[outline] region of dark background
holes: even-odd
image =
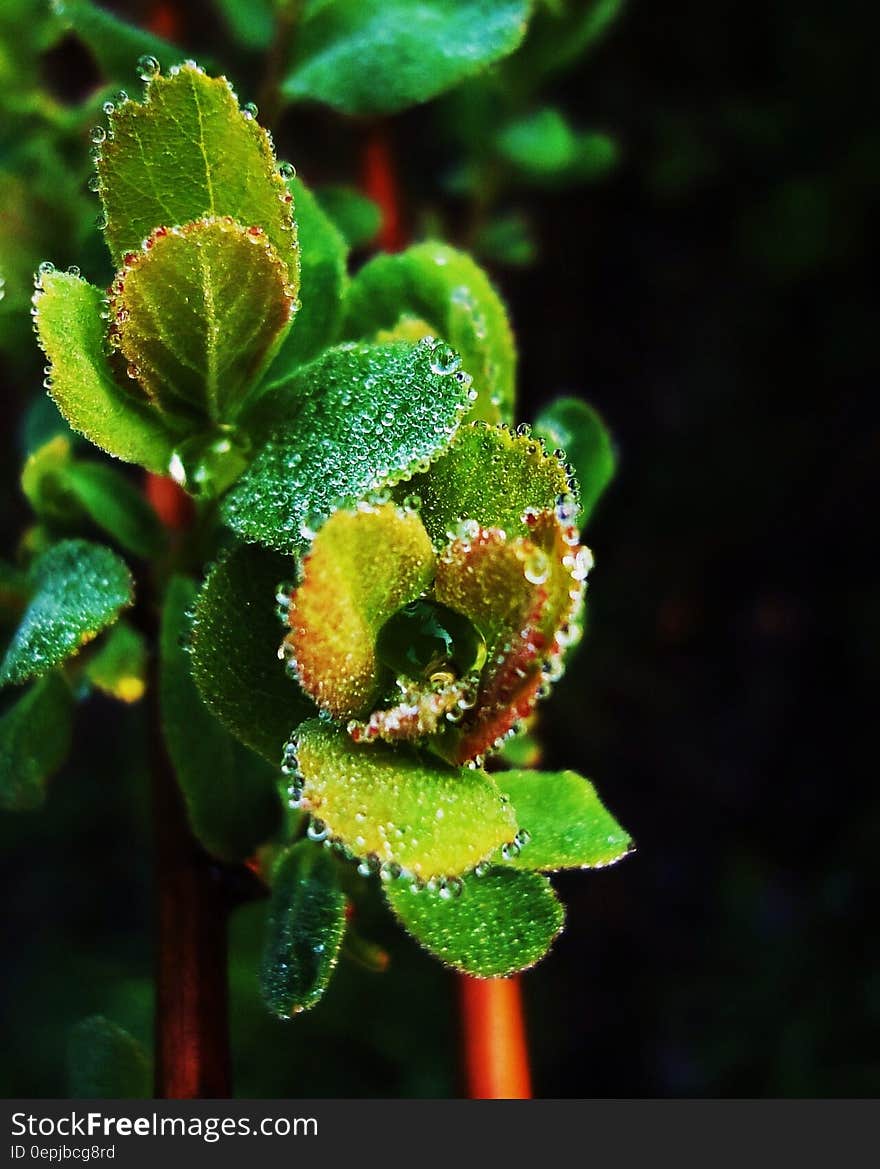
[[[880,826],[872,719],[878,691],[876,583],[867,567],[880,434],[876,409],[874,272],[869,259],[869,208],[880,166],[872,44],[853,4],[634,2],[601,49],[547,92],[577,120],[613,131],[624,145],[623,165],[602,185],[515,194],[536,225],[540,258],[534,267],[492,269],[511,309],[521,354],[521,417],[560,392],[581,393],[604,413],[619,449],[619,473],[586,535],[598,562],[589,589],[589,634],[580,655],[542,714],[547,766],[573,766],[588,775],[639,844],[637,855],[606,871],[565,875],[556,883],[569,909],[569,927],[549,958],[524,979],[537,1094],[545,1096],[875,1096],[880,1084],[880,976],[875,904]],[[46,813],[1,824],[10,928],[3,1000],[10,1036],[0,1086],[10,1095],[63,1093],[65,1029],[96,1010],[149,1037],[149,853],[144,826],[146,741],[136,712],[125,712],[120,736],[108,742],[111,706],[97,701],[79,727],[75,762],[55,783]],[[258,905],[237,923],[232,971],[237,1083],[241,1095],[439,1095],[458,1092],[453,979],[381,922],[392,949],[392,969],[381,977],[344,962],[322,1006],[290,1025],[268,1020],[253,994]],[[287,115],[275,137],[308,182],[354,177],[349,158],[358,130],[309,112]],[[416,109],[394,120],[392,137],[410,222],[437,194],[436,172],[449,160],[429,133],[431,110]],[[3,472],[9,542],[26,519],[16,495],[16,459]],[[70,47],[62,71],[88,71]]]

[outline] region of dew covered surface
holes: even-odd
[[[619,471],[584,534],[595,555],[585,642],[541,715],[542,769],[577,767],[636,840],[638,852],[608,869],[554,875],[568,920],[548,959],[524,977],[535,1090],[543,1096],[875,1096],[878,1079],[877,803],[875,735],[878,609],[868,523],[876,476],[876,320],[868,230],[876,189],[875,111],[865,99],[876,56],[855,3],[836,7],[834,27],[819,0],[705,9],[674,0],[659,15],[633,4],[611,38],[547,94],[582,125],[619,134],[623,164],[607,186],[522,192],[522,206],[535,227],[536,265],[489,268],[510,307],[521,357],[519,418],[535,419],[557,394],[585,394],[613,431]],[[137,706],[118,713],[101,697],[78,718],[75,758],[52,785],[43,814],[0,818],[4,861],[4,1095],[63,1096],[66,1034],[75,1020],[102,1010],[148,1042],[151,1024],[148,879],[149,845],[142,828],[150,736]],[[357,927],[393,957],[383,976],[342,958],[322,1004],[288,1024],[271,1018],[255,991],[267,906],[247,905],[232,918],[232,1023],[238,1093],[287,1099],[296,1084],[317,1096],[451,1095],[460,1091],[455,981],[391,921],[376,881]],[[438,177],[458,161],[434,106],[424,105],[395,120],[392,137],[409,204],[439,205]],[[300,107],[279,123],[277,139],[305,176],[352,181],[323,112]],[[77,98],[100,81],[86,52],[67,39],[55,61],[56,85]],[[17,488],[17,455],[4,461],[0,518],[8,550],[29,518]],[[68,244],[55,262],[80,262],[93,284],[107,287],[113,274],[96,245],[89,268]],[[32,353],[30,386],[39,387],[44,358]],[[354,158],[362,143],[357,131],[342,129]],[[450,200],[449,223],[466,214]],[[32,879],[37,853],[46,878]],[[9,411],[31,399],[22,388]]]
[[[16,684],[43,674],[77,652],[118,616],[133,601],[133,584],[131,576],[123,561],[109,549],[81,540],[68,540],[54,546],[37,561],[32,576],[33,592],[26,612],[0,666],[0,682]]]

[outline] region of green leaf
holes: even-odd
[[[516,869],[554,871],[567,868],[598,868],[613,864],[634,849],[633,841],[602,804],[592,784],[573,771],[554,773],[525,770],[500,773],[497,777],[498,786],[511,799],[521,831],[530,837],[518,853],[510,849],[503,861]]]
[[[266,379],[277,380],[309,361],[335,341],[339,334],[343,296],[347,282],[346,266],[348,249],[344,238],[310,191],[298,178],[287,183],[294,196],[301,253],[300,286],[300,305],[290,329]]]
[[[616,460],[609,433],[598,413],[583,401],[575,398],[562,398],[555,401],[541,412],[534,423],[534,433],[544,439],[549,447],[564,450],[566,459],[573,465],[578,483],[579,521],[582,525],[588,520],[599,498],[613,477],[616,469]]]
[[[277,657],[283,631],[276,613],[276,596],[280,584],[293,575],[294,563],[291,558],[254,546],[241,546],[212,568],[196,601],[192,643],[192,673],[204,701],[230,732],[275,765],[291,732],[304,719],[316,713]]]
[[[217,5],[234,40],[250,49],[267,49],[271,44],[275,29],[275,4],[270,0],[215,0]]]
[[[261,227],[244,227],[228,218],[199,219],[178,229],[158,228],[147,242],[147,249],[129,254],[111,290],[111,339],[128,362],[129,376],[137,379],[149,399],[163,409],[218,424],[233,420],[246,395],[270,361],[290,323],[295,304],[295,292],[287,277],[287,269]]]
[[[65,273],[53,272],[42,275],[35,299],[36,323],[40,344],[51,363],[51,395],[69,424],[98,447],[125,461],[139,464],[154,472],[166,473],[175,439],[164,422],[146,403],[123,390],[116,382],[104,351],[104,326],[101,318],[102,293],[78,277]]]
[[[167,41],[141,28],[127,23],[105,9],[87,0],[51,0],[51,7],[67,28],[71,29],[90,50],[108,79],[124,81],[134,76],[138,59],[143,55],[149,54],[165,62],[180,59],[180,50]]]
[[[377,659],[376,642],[380,627],[397,611],[426,592],[434,576],[435,560],[429,538],[417,515],[386,504],[369,510],[337,511],[320,530],[304,562],[302,580],[294,593],[289,616],[291,631],[288,636],[301,684],[320,706],[338,720],[368,714],[380,696],[385,672]]]
[[[477,423],[461,428],[446,452],[425,473],[414,476],[406,491],[418,494],[422,502],[421,511],[422,520],[436,546],[442,546],[459,530],[463,519],[474,520],[482,527],[502,529],[509,537],[530,534],[530,528],[524,517],[528,510],[539,512],[553,509],[559,497],[570,490],[565,468],[556,457],[545,452],[542,445],[527,433],[515,435],[503,427],[492,427]]]
[[[71,656],[117,619],[120,611],[132,603],[133,582],[125,563],[110,549],[81,540],[66,540],[52,547],[37,560],[32,571],[32,595],[27,609],[0,665],[0,685],[19,683],[45,674]]]
[[[296,755],[305,806],[324,823],[327,833],[356,855],[387,866],[395,866],[419,877],[452,876],[467,871],[515,836],[516,824],[512,808],[503,801],[491,777],[474,768],[455,769],[406,747],[364,746],[354,744],[344,731],[317,719],[303,724],[296,735]]]
[[[448,965],[477,977],[487,978],[505,976],[531,967],[544,956],[564,926],[564,910],[547,879],[537,874],[493,868],[483,876],[470,875],[463,880],[457,896],[444,898],[442,889],[435,892],[428,889],[418,892],[403,882],[385,887],[385,894],[395,915],[407,931],[427,950]]]
[[[516,213],[497,216],[491,219],[478,231],[474,245],[479,254],[494,262],[517,267],[527,267],[537,259],[538,251],[531,225],[523,215]]]
[[[348,294],[344,329],[346,337],[371,337],[381,330],[394,329],[403,318],[415,317],[460,353],[462,368],[473,377],[478,396],[472,408],[472,417],[494,422],[512,419],[514,409],[516,354],[514,341],[505,306],[482,269],[468,255],[439,242],[425,242],[396,255],[380,255],[366,264],[352,281]]]
[[[22,489],[38,516],[51,525],[59,525],[63,528],[75,526],[87,517],[112,537],[127,551],[145,558],[155,555],[164,545],[164,532],[154,511],[130,480],[113,467],[101,463],[76,461],[72,458],[70,437],[60,434],[50,439],[30,455],[22,473]]]
[[[276,769],[234,740],[203,703],[190,672],[190,655],[185,647],[190,625],[188,615],[197,597],[195,582],[176,576],[169,586],[162,618],[160,692],[164,738],[176,771],[194,833],[209,852],[229,861],[243,860],[274,833],[280,823],[281,809],[276,786]]]
[[[312,7],[298,29],[291,68],[282,88],[288,98],[318,100],[345,113],[388,113],[430,99],[515,50],[524,36],[529,9],[528,0],[426,0],[414,6],[409,0],[338,0]]]
[[[502,156],[524,170],[537,175],[554,174],[567,169],[573,161],[576,151],[575,136],[563,115],[556,109],[546,108],[527,115],[509,124],[500,131],[497,140],[497,145]]]
[[[284,382],[268,388],[254,406],[249,425],[271,431],[275,419],[284,419],[223,503],[223,513],[230,527],[246,540],[261,542],[282,551],[302,550],[325,518],[339,507],[357,501],[370,491],[407,478],[428,465],[449,442],[469,404],[466,379],[461,383],[453,373],[434,373],[435,355],[429,346],[397,343],[385,346],[343,345],[330,350]]]
[[[346,902],[332,858],[319,846],[305,839],[295,845],[282,856],[275,870],[260,977],[263,999],[276,1015],[287,1018],[314,1006],[322,996],[337,962],[346,924]]]
[[[0,717],[0,809],[10,811],[29,810],[39,807],[43,802],[46,782],[65,760],[70,748],[73,701],[70,689],[60,674],[51,673],[28,688]]]
[[[370,243],[374,240],[382,225],[382,212],[378,205],[355,188],[342,185],[326,185],[316,189],[315,195],[324,213],[332,220],[351,248],[356,248]]]
[[[501,130],[497,138],[498,152],[526,175],[541,180],[589,180],[603,176],[617,163],[618,149],[613,139],[602,133],[574,131],[560,111],[552,108],[543,108],[514,121]]]
[[[126,1030],[100,1015],[95,1015],[82,1020],[72,1028],[69,1036],[67,1054],[68,1090],[72,1099],[143,1099],[152,1097],[152,1076],[150,1060],[140,1043]]]
[[[135,485],[115,468],[103,463],[74,460],[61,472],[60,479],[62,485],[78,503],[94,524],[115,540],[123,549],[146,560],[156,556],[165,545],[165,533],[155,512]]]
[[[85,674],[90,683],[107,695],[127,703],[138,702],[146,690],[147,680],[148,651],[144,637],[125,621],[120,621],[109,632],[104,642],[87,664]]]
[[[136,251],[158,226],[176,227],[203,217],[231,216],[244,227],[260,226],[288,268],[288,281],[296,289],[298,266],[296,232],[286,186],[276,167],[271,143],[264,129],[240,107],[226,78],[209,78],[190,62],[176,69],[147,83],[145,102],[125,101],[110,116],[109,134],[100,149],[97,167],[107,221],[106,236],[117,262],[128,252]]]

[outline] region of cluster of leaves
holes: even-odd
[[[68,750],[73,703],[93,686],[128,702],[144,693],[148,651],[141,632],[118,617],[133,600],[133,579],[120,553],[157,562],[162,611],[158,655],[164,735],[197,837],[210,853],[233,862],[257,855],[273,901],[261,980],[266,1001],[281,1016],[312,1006],[327,985],[365,879],[379,880],[393,914],[422,945],[449,965],[486,978],[525,969],[547,952],[564,919],[546,872],[610,864],[632,846],[583,777],[508,768],[507,743],[562,671],[577,639],[590,556],[578,533],[614,470],[610,442],[597,414],[577,399],[563,400],[514,432],[516,355],[506,309],[486,275],[468,255],[437,241],[376,258],[349,276],[350,239],[321,200],[275,154],[271,138],[227,83],[187,61],[164,74],[150,52],[138,61],[145,97],[105,100],[106,122],[92,130],[102,227],[116,272],[106,292],[73,270],[40,265],[31,311],[48,366],[46,387],[72,429],[111,456],[173,479],[198,501],[200,541],[215,562],[204,580],[166,539],[128,479],[111,464],[82,457],[71,435],[55,434],[32,453],[21,483],[39,521],[28,536],[26,569],[3,570],[3,614],[12,629],[0,683],[24,688],[0,720],[0,791],[6,807],[33,807]],[[525,31],[526,3],[438,3],[418,8],[448,35],[439,70],[430,29],[413,28],[407,5],[308,5],[281,91],[290,98],[320,100],[343,111],[392,110],[428,98],[517,47]],[[132,39],[119,22],[82,0],[64,0],[54,17],[72,25],[112,73]],[[377,91],[371,76],[387,50],[395,60],[394,85]],[[82,538],[83,528],[109,536],[118,551]]]

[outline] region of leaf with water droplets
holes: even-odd
[[[472,417],[492,422],[512,420],[514,410],[516,353],[514,340],[505,306],[483,270],[468,255],[440,242],[424,242],[396,255],[380,255],[371,260],[355,276],[347,293],[345,335],[353,338],[373,336],[381,330],[393,329],[402,319],[413,318],[427,326],[426,331],[441,337],[459,353],[462,367],[473,379],[473,387],[479,394],[472,407]]]
[[[470,875],[464,878],[456,896],[448,897],[448,889],[414,891],[406,883],[387,887],[385,893],[395,915],[407,931],[427,950],[446,964],[476,977],[500,977],[530,968],[544,956],[564,926],[564,910],[547,879],[539,874],[492,868],[483,876]]]
[[[309,6],[298,29],[289,73],[282,88],[288,98],[318,100],[348,114],[388,113],[430,99],[514,51],[524,36],[529,10],[528,0],[426,0],[414,6],[409,0],[340,0]]]
[[[94,1015],[82,1020],[71,1029],[67,1051],[68,1091],[72,1099],[146,1099],[152,1097],[152,1076],[149,1058],[140,1043],[126,1030],[100,1015]]]
[[[7,811],[31,810],[40,806],[44,799],[46,782],[65,760],[70,748],[73,702],[70,688],[59,673],[53,672],[33,684],[19,696],[0,714],[0,809]]]
[[[303,578],[293,595],[289,616],[291,631],[288,638],[301,684],[320,706],[337,719],[348,719],[368,713],[379,698],[385,673],[376,656],[376,641],[380,628],[393,614],[428,589],[434,574],[435,560],[430,541],[416,513],[399,511],[392,503],[364,509],[335,512],[318,533],[303,563]]]
[[[573,771],[553,773],[528,770],[500,772],[496,777],[499,786],[509,797],[516,811],[518,824],[526,842],[506,851],[506,856],[496,861],[523,870],[554,871],[567,868],[599,868],[612,864],[634,850],[633,840],[602,804],[592,784]]]
[[[66,26],[88,47],[107,79],[126,83],[133,75],[136,61],[141,54],[151,54],[167,64],[181,57],[180,49],[155,34],[127,22],[90,0],[52,0],[52,8]]]
[[[111,288],[111,339],[149,399],[162,410],[206,424],[223,424],[234,419],[248,392],[269,363],[290,324],[295,298],[284,264],[260,227],[243,227],[229,218],[201,219],[174,230],[160,228],[147,240],[148,248],[128,255]]]
[[[500,529],[509,536],[528,535],[530,530],[525,514],[529,510],[539,512],[553,509],[559,496],[569,492],[568,478],[560,460],[545,452],[542,444],[528,435],[513,434],[504,427],[489,427],[481,422],[461,428],[447,450],[425,473],[415,476],[405,490],[419,494],[423,521],[436,546],[443,546],[464,520],[474,520],[480,527]]]
[[[168,424],[141,399],[122,389],[116,381],[104,351],[104,325],[102,319],[102,293],[75,275],[48,271],[40,277],[40,288],[35,300],[36,322],[40,344],[51,364],[51,395],[72,428],[81,433],[98,447],[125,461],[135,463],[155,472],[165,473],[174,447],[175,436]]]
[[[43,675],[77,652],[103,629],[115,622],[121,610],[133,602],[133,582],[125,563],[108,548],[80,540],[67,540],[53,546],[37,560],[31,574],[32,595],[0,668],[0,685],[15,684]]]
[[[191,676],[190,657],[186,647],[190,631],[189,613],[195,601],[196,583],[182,577],[174,577],[169,586],[163,612],[160,645],[160,692],[163,734],[183,794],[193,832],[209,852],[229,861],[243,860],[274,833],[280,824],[281,806],[276,786],[277,770],[236,741],[205,706]]]
[[[260,976],[261,991],[265,1002],[276,1015],[287,1018],[315,1005],[322,996],[337,962],[346,924],[346,898],[340,886],[334,861],[324,849],[306,839],[291,847],[279,860],[272,877],[272,892]]]
[[[393,481],[403,480],[429,465],[451,440],[468,405],[467,388],[453,373],[434,373],[431,347],[399,342],[385,346],[343,345],[330,350],[287,380],[264,390],[242,425],[272,435],[223,503],[224,516],[231,527],[246,540],[264,543],[281,551],[304,550],[312,534],[332,512]]]
[[[242,546],[234,550],[211,569],[196,602],[192,638],[192,673],[205,704],[235,737],[276,765],[289,734],[303,719],[314,716],[315,710],[277,657],[283,631],[276,612],[278,587],[295,573],[293,559],[256,546]]]
[[[287,187],[279,174],[268,135],[255,119],[242,112],[226,78],[209,78],[191,63],[185,63],[175,72],[149,81],[143,103],[124,101],[109,117],[109,133],[101,145],[97,165],[101,194],[107,219],[106,236],[117,263],[128,252],[136,250],[157,226],[176,227],[206,216],[232,216],[240,225],[261,227],[288,269],[288,280],[296,291],[298,266],[296,234]]]
[[[374,860],[375,865],[396,866],[422,878],[457,875],[470,869],[515,835],[517,827],[513,811],[503,799],[491,777],[477,769],[455,769],[410,748],[354,744],[343,730],[317,720],[303,724],[297,733],[296,752],[305,804],[323,823],[327,832],[357,856]]]
[[[119,621],[109,632],[103,643],[86,665],[85,674],[90,683],[104,693],[126,703],[138,702],[146,692],[147,678],[148,652],[145,637],[125,621]]]
[[[301,254],[299,298],[302,304],[267,376],[267,380],[277,381],[308,362],[337,340],[341,321],[343,296],[347,282],[346,264],[348,248],[345,240],[312,193],[298,178],[293,178],[287,183],[294,196]]]
[[[562,449],[574,468],[578,486],[577,497],[579,505],[578,522],[583,525],[589,518],[598,500],[614,476],[616,461],[610,435],[598,413],[586,403],[577,398],[560,398],[553,402],[540,413],[534,423],[534,433],[544,439],[548,446]]]

